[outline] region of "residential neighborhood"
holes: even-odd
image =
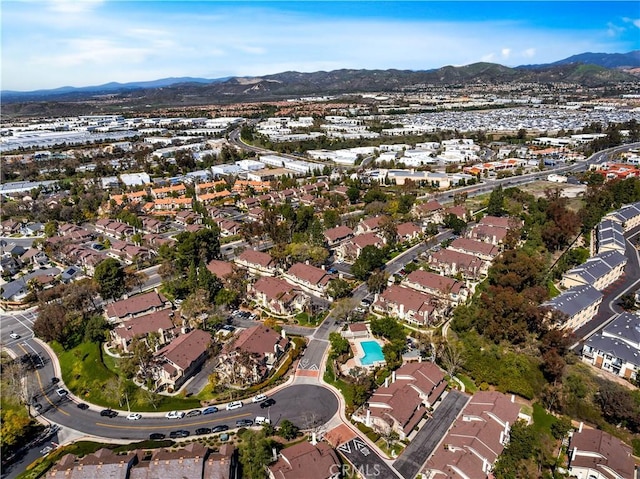
[[[470,127],[445,134],[423,124],[423,113],[402,114],[395,126],[362,106],[346,112],[339,104],[320,114],[289,114],[260,119],[238,116],[219,117],[88,115],[5,126],[3,166],[17,179],[29,168],[30,179],[2,182],[2,198],[2,338],[17,404],[42,435],[58,424],[56,443],[73,444],[82,437],[128,444],[121,450],[103,447],[57,455],[58,446],[36,450],[48,466],[39,477],[370,478],[506,477],[510,470],[544,469],[548,477],[634,477],[638,454],[637,391],[640,365],[639,264],[640,197],[633,165],[640,154],[637,141],[590,150],[602,135],[559,133],[562,125],[589,134],[589,124],[575,126],[575,118],[553,117],[558,136],[548,136],[550,123],[520,135],[510,121],[516,107],[504,108],[504,131],[478,138],[475,114],[435,114],[441,125]],[[68,141],[79,131],[119,132],[92,144],[57,144],[47,134],[55,123]],[[619,106],[617,120],[606,124],[622,135],[635,135],[627,107]],[[281,146],[303,141],[322,146],[294,154]],[[329,150],[321,138],[369,144]],[[53,181],[60,168],[67,168],[70,176]]]

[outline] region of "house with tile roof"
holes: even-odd
[[[208,358],[210,347],[213,341],[210,333],[202,330],[197,329],[179,336],[154,354],[154,364],[152,372],[156,390],[176,390],[189,379]]]
[[[372,307],[374,312],[388,315],[409,323],[423,326],[431,324],[439,319],[442,314],[442,307],[437,298],[426,293],[407,288],[397,285],[393,285],[384,290],[381,294],[376,293]]]
[[[232,342],[226,344],[218,358],[216,369],[221,376],[229,378],[233,384],[240,382],[246,384],[258,383],[268,376],[290,345],[290,341],[286,337],[284,333],[280,334],[274,330],[263,325],[259,324],[241,331]]]
[[[626,444],[619,439],[604,431],[595,429],[588,429],[581,426],[578,431],[573,432],[571,436],[568,450],[569,462],[569,474],[573,477],[588,479],[629,479],[635,477],[636,469],[631,447]]]
[[[563,292],[559,295],[541,304],[541,307],[560,312],[566,319],[556,326],[565,329],[570,329],[574,330],[582,326],[592,319],[597,313],[603,298],[603,294],[591,285],[578,285]]]
[[[146,293],[135,295],[128,298],[113,302],[108,304],[106,310],[107,319],[111,322],[121,322],[148,313],[157,311],[171,307],[171,303],[161,294],[155,291],[151,291]]]
[[[221,280],[225,280],[234,273],[235,264],[227,261],[217,260],[214,259],[209,262],[206,267],[213,274]]]
[[[246,249],[237,257],[233,260],[236,264],[247,269],[252,275],[267,276],[274,276],[277,274],[278,270],[276,261],[267,253],[250,249]]]
[[[309,303],[309,296],[304,293],[301,288],[292,284],[281,278],[277,278],[266,276],[262,276],[254,284],[249,287],[248,294],[261,307],[277,315],[291,315],[303,311]]]
[[[159,345],[163,345],[171,341],[177,334],[177,329],[174,320],[175,315],[173,309],[164,309],[133,318],[119,324],[110,331],[112,342],[122,347],[124,352],[129,352],[128,348],[131,342],[135,338],[145,338],[151,333],[157,333]]]
[[[446,389],[447,385],[443,371],[432,362],[418,362],[406,363],[392,373],[391,377],[386,379],[384,385],[376,389],[363,408],[354,414],[353,419],[382,432],[387,432],[391,430],[397,432],[401,440],[405,439],[418,424],[424,416]]]
[[[640,368],[640,315],[628,312],[623,312],[610,323],[601,331],[593,335],[584,343],[581,354],[584,361],[629,380],[638,379]]]
[[[454,305],[464,302],[468,299],[469,292],[464,283],[442,275],[423,270],[417,270],[410,273],[402,282],[403,286],[435,296],[449,301]]]
[[[381,223],[385,216],[377,216],[368,218],[361,221],[356,226],[354,230],[355,235],[360,235],[368,233],[374,233],[378,231]]]
[[[430,254],[428,261],[430,267],[442,274],[448,276],[454,276],[460,273],[465,279],[477,280],[488,273],[488,262],[482,260],[476,256],[447,249],[443,249]]]
[[[422,228],[416,224],[412,222],[405,222],[397,225],[397,238],[398,242],[405,242],[414,240],[418,239],[422,236],[423,232]]]
[[[101,448],[95,452],[88,454],[81,458],[71,454],[67,454],[55,465],[50,469],[44,477],[47,479],[60,479],[64,478],[79,479],[130,479],[130,473],[133,466],[138,463],[139,458],[137,452],[133,451],[122,454],[114,453],[111,449]]]
[[[324,233],[325,238],[329,247],[335,246],[341,242],[351,238],[354,236],[354,231],[350,228],[346,226],[338,226],[333,228],[327,229]]]
[[[324,269],[303,263],[295,263],[284,273],[283,278],[288,282],[298,287],[304,291],[310,294],[322,297],[326,295],[329,282],[331,278]]]
[[[487,478],[492,477],[491,472],[493,466],[509,441],[510,428],[520,415],[520,406],[507,396],[496,391],[478,391],[469,401],[453,424],[442,441],[443,446],[437,448],[427,462],[422,472],[423,476],[430,479],[452,479]]]
[[[474,255],[483,260],[488,261],[493,261],[500,253],[499,247],[491,243],[484,242],[466,238],[456,238],[451,243],[447,248],[447,249],[467,254]]]
[[[376,248],[380,248],[384,247],[385,243],[384,239],[376,233],[367,233],[363,234],[357,235],[341,243],[333,250],[337,261],[352,263],[358,258],[362,251],[367,246],[375,246]]]
[[[279,454],[276,462],[268,466],[269,479],[339,479],[341,476],[341,464],[334,450],[326,444],[321,442],[314,445],[314,444],[304,441],[281,450]]]

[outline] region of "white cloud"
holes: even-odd
[[[524,50],[522,54],[522,56],[526,58],[530,58],[534,57],[536,53],[536,49],[534,48],[529,48],[525,50]]]
[[[502,57],[506,59],[509,58],[509,57],[511,53],[511,49],[507,48],[503,48],[501,51]]]
[[[105,0],[49,0],[47,3],[48,10],[58,13],[69,14],[78,14],[90,11],[103,4]]]

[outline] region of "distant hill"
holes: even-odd
[[[0,92],[4,116],[53,116],[119,111],[125,108],[143,109],[182,106],[280,100],[298,96],[319,96],[374,92],[398,92],[423,88],[427,85],[464,87],[469,85],[527,83],[551,84],[560,82],[592,87],[618,85],[624,82],[637,82],[639,78],[627,72],[598,65],[565,60],[553,64],[512,68],[497,64],[481,62],[463,66],[449,66],[427,71],[397,70],[363,70],[347,69],[306,73],[291,71],[257,77],[238,77],[211,79],[183,77],[122,84],[113,83],[92,87],[79,88],[65,87],[58,89],[33,92]],[[637,56],[638,52],[632,52],[624,55]]]
[[[628,69],[640,67],[640,49],[626,53],[594,53],[588,52],[575,55],[569,57],[549,64],[537,65],[524,65],[517,68],[532,69],[559,65],[574,64],[586,64],[597,65],[605,68],[616,69]]]

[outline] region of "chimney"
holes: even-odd
[[[394,370],[392,373],[392,383],[395,383],[396,379],[396,373]]]
[[[385,379],[384,386],[387,387],[388,387],[389,383],[389,377],[386,377]]]
[[[499,442],[500,444],[504,444],[504,431],[501,431],[500,433]]]
[[[281,330],[281,334],[282,338],[286,339],[286,332],[284,328]]]
[[[272,447],[272,458],[273,462],[276,462],[278,460],[276,448],[274,447]]]
[[[511,402],[514,403],[515,401],[515,396],[513,393],[511,396]]]
[[[365,425],[369,427],[371,426],[371,418],[370,409],[367,409],[366,416]]]
[[[581,433],[583,428],[583,422],[580,422],[579,426],[578,433]]]
[[[317,444],[316,431],[312,432],[312,436],[311,443],[312,445],[316,446]]]

